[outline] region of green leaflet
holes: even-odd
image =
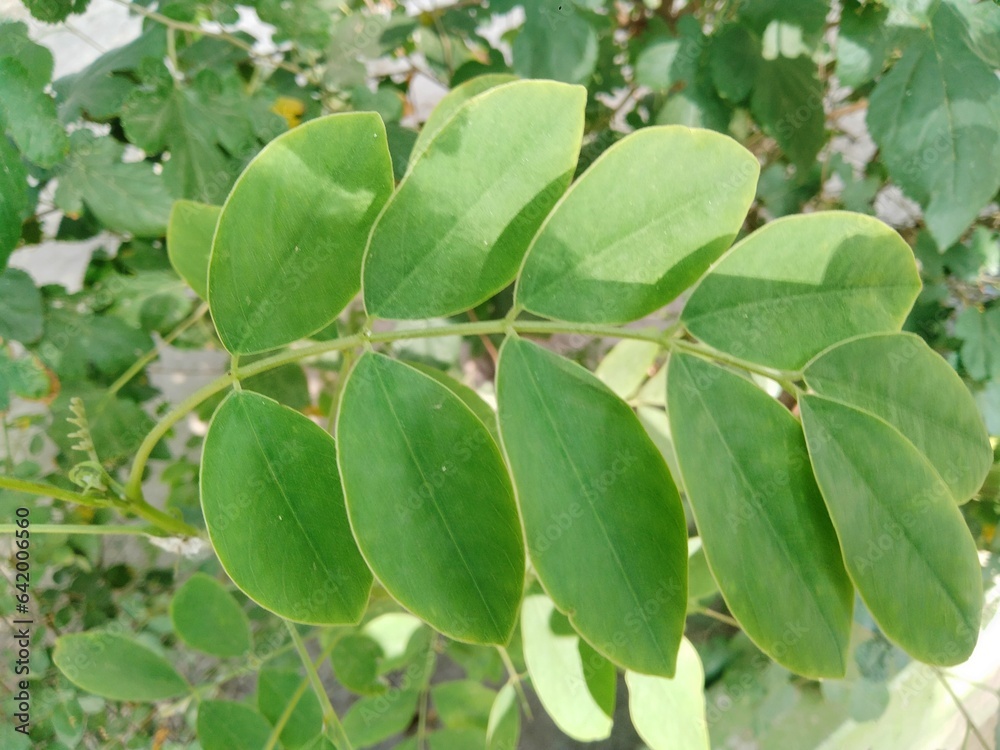
[[[0,273],[0,339],[18,341],[22,343],[30,343],[39,339],[43,332],[43,307],[41,294],[28,274],[20,269],[8,268]]]
[[[28,172],[18,152],[5,138],[0,140],[0,269],[4,268],[10,255],[17,246],[21,236],[23,220],[29,208],[29,195],[27,182]]]
[[[510,480],[496,445],[481,420],[447,387],[410,367],[382,355],[367,353],[357,362],[345,385],[337,424],[338,458],[352,528],[368,564],[391,595],[439,631],[458,640],[480,643],[506,644],[515,624],[524,578],[524,550]]]
[[[626,671],[625,678],[628,687],[630,715],[637,733],[651,750],[711,750],[705,706],[704,685],[704,672],[698,653],[685,637],[681,643],[677,661],[677,672],[673,679],[644,675]]]
[[[816,63],[805,54],[795,58],[783,57],[761,60],[758,66],[756,80],[750,101],[751,111],[764,130],[776,140],[790,160],[803,170],[811,166],[825,141],[824,85],[818,78]]]
[[[220,213],[221,207],[184,200],[178,200],[173,205],[170,215],[167,230],[167,249],[170,263],[177,272],[202,299],[207,299],[207,285],[209,262],[213,237]]]
[[[871,94],[866,123],[894,182],[923,206],[926,223],[940,248],[945,249],[955,242],[1000,187],[1000,171],[995,168],[1000,159],[1000,83],[990,65],[978,57],[970,46],[967,22],[960,11],[948,1],[934,4],[930,23],[918,33],[910,35],[903,46],[903,56],[879,82]]]
[[[858,88],[880,74],[891,48],[890,44],[892,31],[885,26],[889,11],[884,5],[873,3],[862,4],[857,0],[845,0],[836,48],[836,74],[844,85]]]
[[[220,337],[229,351],[238,354],[266,351],[316,332],[331,323],[359,289],[361,262],[366,236],[392,189],[393,179],[384,126],[376,113],[349,113],[318,118],[289,131],[268,144],[243,172],[222,208],[209,265],[209,304]]]
[[[205,439],[201,475],[201,502],[210,539],[227,574],[252,600],[288,620],[316,624],[356,623],[365,609],[372,580],[353,540],[342,498],[333,439],[308,418],[261,395],[242,390],[229,395],[216,412]]]
[[[675,126],[643,128],[610,147],[567,192],[541,227],[526,256],[517,289],[517,301],[529,311],[549,317],[573,321],[617,323],[638,319],[669,302],[695,282],[731,243],[742,224],[754,195],[759,166],[755,157],[730,138],[714,133]]]
[[[581,142],[586,91],[582,88],[546,81],[517,81],[492,88],[462,104],[410,164],[410,169],[374,225],[364,262],[364,295],[367,312],[380,317],[413,319],[449,315],[474,307],[512,282],[533,235],[568,185],[574,171]]]
[[[612,726],[612,717],[598,703],[588,685],[578,643],[580,639],[574,634],[556,634],[549,625],[553,614],[558,614],[552,601],[546,595],[529,595],[524,600],[521,613],[521,629],[524,658],[532,685],[547,713],[562,731],[579,742],[591,742],[609,737]],[[616,676],[612,668],[610,689],[614,691]]]
[[[807,385],[819,395],[838,401],[879,418],[893,426],[928,459],[958,503],[965,502],[980,488],[993,461],[989,438],[971,394],[953,368],[916,335],[901,333],[876,335],[852,339],[828,349],[809,364],[804,372]]]
[[[454,393],[483,423],[495,441],[499,444],[500,439],[495,410],[475,391],[439,369],[417,362],[408,362],[410,366],[437,381]]]
[[[734,103],[742,102],[751,94],[761,62],[761,40],[743,25],[731,23],[721,27],[712,35],[708,53],[708,65],[712,82],[722,97]]]
[[[686,529],[679,497],[662,458],[629,407],[588,371],[528,341],[511,337],[502,346],[497,378],[500,430],[514,480],[529,553],[538,578],[559,609],[568,614],[576,630],[600,653],[626,668],[659,675],[672,676],[686,608]]]
[[[258,674],[257,695],[258,709],[272,725],[276,724],[299,687],[303,678],[298,672],[289,670],[264,669]],[[311,742],[319,736],[323,727],[323,713],[318,699],[311,690],[307,690],[300,698],[280,736],[281,744],[290,750],[308,747]]]
[[[962,337],[961,358],[963,364],[971,377],[978,380],[1000,379],[1000,307],[991,307],[983,311],[969,306],[958,317],[955,328],[956,335]]]
[[[177,591],[170,603],[170,616],[174,629],[182,641],[193,648],[220,657],[233,657],[244,655],[252,646],[248,619],[242,609],[222,584],[210,576],[200,572],[193,574]]]
[[[477,95],[495,87],[518,80],[517,76],[509,74],[487,74],[473,78],[454,88],[437,104],[422,127],[413,146],[410,156],[411,163],[424,152],[434,137],[446,126],[448,122],[465,103]]]
[[[163,657],[130,638],[105,632],[92,631],[61,636],[57,640],[52,660],[70,682],[84,690],[112,700],[139,702],[151,702],[179,696],[189,692],[189,685]]]
[[[920,289],[920,280],[911,250],[893,229],[871,217],[846,212],[832,211],[783,218],[769,223],[734,246],[699,283],[686,305],[681,316],[689,331],[707,344],[743,359],[780,369],[797,370],[826,347],[855,335],[899,330]]]
[[[43,70],[30,70],[18,58],[5,55],[3,49],[0,53],[0,123],[27,159],[42,167],[52,167],[63,159],[70,148],[66,133],[57,118],[55,101],[45,90],[49,77],[39,80]],[[51,55],[46,71],[51,74]]]
[[[552,79],[569,83],[585,84],[591,77],[598,62],[599,42],[596,29],[580,11],[574,2],[559,0],[536,0],[524,4],[525,24],[515,38],[512,47],[514,71],[525,78]]]
[[[500,689],[492,706],[488,720],[486,750],[517,750],[521,721],[516,692],[512,683],[508,683]]]
[[[774,660],[797,673],[812,677],[842,677],[845,673],[853,605],[853,590],[845,569],[835,533],[812,473],[801,427],[788,410],[747,379],[693,356],[677,352],[671,355],[667,383],[670,424],[687,497],[696,518],[706,558],[729,608],[751,639]]]
[[[981,574],[975,543],[950,492],[928,460],[890,424],[870,414],[818,395],[805,395],[799,402],[813,469],[838,535],[848,572],[864,602],[882,631],[912,656],[926,663],[947,666],[962,662],[971,654],[978,636],[983,600]]]
[[[271,727],[263,716],[246,704],[229,701],[211,700],[202,701],[198,709],[197,726],[197,736],[203,750],[256,750],[265,746],[271,733]]]

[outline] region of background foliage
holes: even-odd
[[[170,210],[179,199],[220,205],[245,167],[266,143],[291,128],[330,112],[376,111],[384,122],[396,181],[402,177],[428,111],[442,91],[487,73],[583,84],[588,92],[579,174],[627,132],[657,124],[684,124],[726,133],[745,145],[761,163],[761,175],[742,234],[783,216],[835,207],[879,216],[895,225],[918,259],[924,286],[905,326],[943,355],[974,394],[990,434],[1000,434],[1000,10],[992,2],[611,2],[607,0],[495,0],[442,6],[325,0],[259,0],[240,7],[183,0],[129,7],[144,18],[141,36],[54,81],[52,52],[34,41],[25,23],[0,23],[0,411],[3,411],[7,475],[69,489],[124,480],[122,469],[166,408],[147,367],[166,346],[189,351],[222,348],[204,306],[173,271],[165,241]],[[40,534],[32,538],[40,628],[35,631],[33,739],[52,747],[242,747],[274,733],[290,748],[318,746],[323,708],[307,690],[294,644],[281,624],[226,584],[214,557],[161,555],[155,546],[122,547],[91,535]],[[432,747],[510,746],[518,734],[517,701],[497,651],[436,636],[377,592],[360,627],[304,630],[314,655],[329,655],[345,730],[355,746],[414,741],[428,731]],[[736,730],[778,748],[787,718],[809,711],[818,741],[848,716],[860,721],[876,720],[888,701],[888,682],[908,659],[876,630],[863,609],[856,614],[853,659],[846,681],[809,682],[778,668],[729,624],[693,611],[687,628],[708,682],[709,729],[721,745]],[[669,444],[657,353],[631,341],[607,352],[606,344],[580,337],[557,337],[552,346],[597,370],[597,374],[636,409],[654,440]],[[341,384],[344,358],[328,357],[306,368],[293,363],[243,383],[327,424]],[[203,524],[198,496],[200,438],[158,444],[152,456],[167,512],[195,526]],[[489,392],[497,340],[471,338],[397,342],[395,352],[463,377]],[[82,288],[38,287],[17,260],[25,245],[97,239]],[[40,503],[13,490],[0,490],[0,517],[14,518],[14,507],[30,504],[33,523],[91,524],[113,521],[113,508]],[[1000,474],[996,466],[975,500],[961,508],[980,548],[993,560],[1000,507]],[[586,674],[593,710],[568,716],[544,701],[560,728],[581,740],[607,736],[611,717],[625,717]],[[545,646],[516,642],[510,647],[515,669],[586,647],[568,628],[540,627]],[[101,674],[87,654],[135,651],[132,663],[144,663],[141,685]],[[86,0],[32,0],[26,7],[38,22],[71,24]],[[479,318],[501,317],[511,305],[508,291],[474,308]],[[200,631],[190,611],[215,612],[228,637]],[[695,597],[697,610],[719,603],[710,575]],[[637,742],[626,719],[615,722],[615,741]],[[7,716],[0,728],[0,745],[18,747]],[[185,681],[197,685],[202,707],[187,698]],[[553,616],[538,598],[537,616],[546,626]],[[238,727],[240,738],[214,736],[220,727]],[[209,400],[198,409],[207,421],[220,399]],[[360,312],[351,306],[340,321],[345,330]],[[0,594],[4,615],[13,612],[13,599]]]

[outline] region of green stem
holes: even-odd
[[[198,529],[154,507],[141,498],[129,499],[126,510],[148,521],[168,533],[182,536],[197,537],[202,534]]]
[[[323,709],[323,721],[329,732],[328,737],[339,750],[353,750],[351,743],[331,703],[328,695],[323,686],[316,667],[310,656],[303,640],[294,623],[286,620],[286,624],[312,686],[313,690]]]
[[[769,378],[778,382],[800,380],[802,376],[799,372],[774,369],[758,365],[701,344],[679,340],[673,340],[668,343],[669,348],[689,353],[707,360],[729,365]]]
[[[110,501],[102,498],[87,496],[77,492],[38,482],[20,479],[13,477],[0,475],[0,488],[27,493],[43,497],[47,497],[92,508],[100,508],[109,507],[113,505]]]
[[[991,746],[977,726],[962,701],[956,694],[940,670],[936,668],[932,668],[935,675],[939,680],[951,698],[956,707],[966,720],[968,728],[977,739],[985,750],[989,750]]]
[[[59,534],[82,535],[126,535],[157,536],[161,535],[158,529],[150,528],[144,526],[68,524],[31,524],[28,528],[31,534]],[[0,524],[0,534],[12,534],[21,527],[14,524]]]

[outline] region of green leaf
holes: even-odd
[[[955,371],[918,336],[904,333],[861,337],[837,345],[823,353],[808,365],[804,372],[806,384],[818,394],[878,417],[896,428],[931,464],[959,503],[966,501],[980,488],[993,461],[989,438],[972,395]],[[1000,352],[999,335],[996,348]]]
[[[454,393],[436,381],[406,365],[371,352],[357,362],[345,385],[337,425],[338,457],[351,524],[364,557],[387,591],[415,614],[449,637],[468,642],[506,644],[515,625],[524,577],[524,549],[511,486],[500,452],[484,425]]]
[[[638,319],[666,304],[696,281],[733,241],[753,200],[759,168],[756,158],[732,140],[719,134],[676,127],[645,127],[611,146],[568,191],[542,226],[529,249],[517,287],[517,302],[533,313],[571,321],[622,322]]]
[[[431,689],[431,699],[441,722],[448,728],[478,728],[486,730],[491,709],[496,697],[496,692],[474,680],[452,680],[434,685]]]
[[[511,338],[502,347],[497,379],[500,430],[515,483],[529,553],[538,578],[561,611],[568,615],[577,631],[600,653],[628,669],[663,675],[673,674],[677,646],[681,639],[686,603],[686,528],[680,499],[661,456],[629,407],[588,371],[526,340]]]
[[[43,329],[43,309],[41,295],[30,276],[25,271],[9,268],[0,273],[0,338],[9,341],[18,341],[22,343],[30,343],[41,337]]]
[[[220,207],[203,204],[185,200],[178,200],[173,204],[167,229],[167,250],[171,264],[177,272],[203,300],[207,297],[208,270],[213,237],[220,213]]]
[[[963,365],[971,377],[978,380],[1000,379],[1000,307],[994,307],[984,310],[968,307],[958,316],[955,326],[955,334],[962,338],[961,357]]]
[[[707,344],[747,360],[780,369],[796,370],[829,345],[856,335],[899,330],[921,287],[912,251],[895,231],[872,217],[833,211],[783,218],[765,225],[738,244],[705,276],[688,301],[681,316],[689,331]]]
[[[236,657],[244,654],[251,649],[251,638],[248,619],[242,609],[219,581],[203,573],[194,573],[177,591],[170,603],[170,616],[174,629],[182,641],[192,648],[220,657]]]
[[[234,75],[224,78],[211,70],[201,71],[190,85],[182,86],[175,82],[163,64],[153,67],[153,74],[130,94],[122,105],[121,120],[125,133],[133,143],[151,154],[170,151],[170,160],[164,165],[163,178],[176,196],[217,204],[225,199],[242,165],[238,159],[252,155],[259,147],[256,128],[260,127],[252,101],[243,91],[242,84]],[[279,118],[269,113],[268,124],[275,134],[279,131]]]
[[[568,83],[582,84],[587,82],[594,72],[598,59],[599,44],[596,30],[571,0],[538,0],[524,4],[525,24],[515,38],[512,47],[514,71],[524,78],[551,79]]]
[[[813,469],[838,535],[848,572],[867,607],[883,633],[919,661],[946,667],[968,659],[977,641],[983,601],[981,574],[975,543],[950,492],[928,460],[891,425],[875,416],[821,396],[805,395],[799,402]]]
[[[760,62],[750,104],[751,112],[767,134],[774,138],[791,161],[801,168],[806,168],[812,164],[825,141],[824,85],[818,78],[816,65],[807,55],[793,58],[781,57]]]
[[[512,683],[506,683],[497,694],[488,718],[486,750],[517,750],[518,742],[520,735],[521,721],[515,688]]]
[[[179,696],[189,692],[189,686],[166,660],[148,648],[127,637],[96,631],[61,636],[57,640],[52,659],[55,664],[68,680],[81,689],[112,700],[139,702],[151,702]]]
[[[437,104],[424,124],[413,147],[410,157],[411,162],[424,152],[432,141],[464,104],[477,95],[500,85],[517,81],[517,76],[510,74],[486,74],[474,78],[454,88]]]
[[[618,343],[606,354],[593,373],[620,398],[627,399],[635,396],[640,386],[647,378],[661,349],[660,345],[653,342],[630,339],[625,339]]]
[[[668,91],[680,82],[692,82],[698,74],[700,57],[706,43],[706,39],[697,20],[692,15],[684,15],[677,22],[677,36],[658,35],[652,38],[636,57],[635,68],[635,79],[638,84],[662,91]]]
[[[229,701],[209,700],[201,702],[198,709],[197,726],[197,736],[203,750],[256,750],[265,746],[271,734],[271,727],[262,715],[246,704]]]
[[[76,130],[70,138],[71,153],[59,169],[58,184],[54,199],[57,206],[72,216],[82,213],[85,204],[107,229],[145,237],[159,237],[165,233],[173,200],[169,194],[161,176],[155,174],[152,163],[144,162],[121,162],[124,146],[111,137],[96,137],[88,130]]]
[[[409,362],[410,366],[439,382],[451,391],[477,416],[487,429],[495,442],[499,444],[500,438],[495,411],[478,393],[441,370],[418,362]]]
[[[866,3],[862,5],[858,0],[845,0],[841,15],[836,47],[836,72],[841,84],[857,88],[872,80],[880,74],[890,51],[891,35],[886,26],[889,10],[879,3]]]
[[[9,396],[12,394],[23,399],[34,400],[43,399],[51,393],[56,383],[37,357],[29,353],[12,359],[6,348],[0,347],[0,412],[7,411],[10,404]]]
[[[692,536],[688,541],[688,609],[689,613],[698,606],[699,602],[713,596],[719,592],[719,588],[708,564],[701,538]]]
[[[299,687],[303,679],[297,672],[273,669],[264,669],[258,674],[257,699],[258,709],[272,725],[276,724]],[[310,689],[302,695],[280,735],[281,744],[290,750],[306,747],[311,742],[321,733],[323,726],[323,715],[321,706],[315,694]]]
[[[89,4],[89,0],[25,0],[24,5],[35,18],[45,23],[54,24],[65,21],[69,15],[83,13]]]
[[[892,179],[924,208],[924,218],[939,247],[946,248],[955,242],[1000,188],[1000,170],[993,168],[1000,160],[1000,83],[992,67],[970,49],[966,20],[949,2],[937,3],[928,27],[908,37],[901,58],[871,92],[867,118],[868,127]]]
[[[747,379],[691,355],[675,352],[670,357],[667,386],[670,422],[687,497],[695,516],[707,560],[728,607],[753,642],[782,666],[809,677],[842,677],[845,673],[853,605],[853,589],[844,568],[836,536],[810,468],[809,458],[799,423],[787,409]]]
[[[711,750],[705,706],[703,667],[697,651],[685,637],[681,643],[678,655],[677,672],[673,679],[643,675],[629,671],[624,674],[629,692],[629,707],[634,728],[650,750]]]
[[[750,94],[754,86],[758,70],[762,63],[761,40],[742,24],[726,24],[714,33],[710,41],[708,63],[712,83],[722,97],[734,103],[743,102]]]
[[[6,138],[0,138],[0,269],[4,268],[11,253],[17,247],[22,233],[22,223],[28,212],[30,199],[27,181],[28,173],[19,153]]]
[[[589,742],[607,738],[611,733],[612,719],[597,702],[588,687],[576,635],[557,635],[550,628],[550,619],[556,610],[552,601],[544,595],[528,595],[523,602],[521,615],[521,629],[524,657],[532,685],[547,713],[562,731],[579,742]]]
[[[383,653],[381,646],[372,638],[363,634],[348,634],[338,640],[330,656],[331,665],[339,682],[353,692],[364,695],[376,695],[385,692],[386,685],[378,680],[379,666]]]
[[[547,81],[520,81],[496,86],[462,104],[414,161],[372,230],[364,265],[364,296],[368,313],[387,318],[422,318],[453,314],[478,305],[512,282],[533,235],[571,181],[582,137],[585,89]]]
[[[334,439],[308,418],[265,397],[246,391],[232,393],[217,410],[205,439],[201,476],[201,501],[208,532],[217,555],[230,578],[255,602],[286,619],[313,624],[332,624],[357,622],[367,603],[372,578],[357,549],[349,527],[336,466]]]
[[[41,167],[51,167],[60,162],[68,153],[69,143],[65,131],[57,119],[55,102],[44,89],[48,81],[39,81],[36,72],[28,70],[22,62],[14,57],[0,56],[0,123],[27,159]]]
[[[208,286],[212,315],[224,346],[234,353],[251,353],[272,349],[317,332],[331,323],[359,289],[363,248],[374,219],[392,190],[393,178],[384,128],[379,117],[371,112],[330,115],[306,123],[270,142],[244,171],[222,209],[211,255]]]

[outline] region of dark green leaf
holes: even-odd
[[[322,624],[354,622],[360,618],[368,599],[372,579],[355,545],[344,509],[332,438],[308,418],[263,396],[244,391],[231,394],[220,406],[206,434],[201,475],[202,509],[214,548],[231,579],[257,603],[289,620]]]
[[[962,362],[971,377],[978,380],[1000,379],[1000,307],[993,307],[983,311],[969,306],[958,317],[955,327],[955,334],[963,339],[961,350]]]
[[[28,274],[21,270],[10,268],[0,273],[0,338],[10,341],[18,341],[22,343],[30,343],[36,340],[42,335],[43,313],[41,296],[32,279]]]
[[[596,29],[580,11],[572,0],[538,0],[524,4],[526,22],[512,44],[514,70],[523,78],[551,79],[568,83],[586,83],[594,72],[598,56],[598,39]]]
[[[15,57],[0,56],[0,122],[28,160],[42,167],[52,167],[64,158],[69,148],[69,142],[62,126],[57,119],[55,103],[51,96],[43,90],[47,80],[39,84],[36,71],[30,71]]]
[[[378,354],[366,354],[357,362],[345,386],[337,424],[338,456],[352,527],[366,560],[387,590],[402,604],[449,637],[470,642],[506,644],[515,625],[524,577],[523,544],[510,481],[496,445],[480,419],[449,389],[413,368]]]
[[[29,191],[27,181],[28,174],[20,155],[6,138],[0,138],[0,269],[5,267],[10,254],[17,247],[22,231],[22,223],[28,211],[29,205]]]
[[[501,435],[514,478],[529,551],[538,578],[561,611],[567,613],[577,631],[599,652],[624,667],[662,675],[672,675],[686,608],[686,529],[679,497],[662,458],[629,407],[588,371],[530,342],[515,338],[506,340],[501,353],[497,382]]]
[[[836,535],[813,477],[800,425],[786,408],[748,380],[691,355],[675,353],[670,356],[667,391],[671,427],[687,497],[693,511],[709,565],[729,608],[751,639],[769,656],[796,673],[812,677],[842,677],[845,673],[853,605],[853,589],[845,571]]]
[[[818,77],[816,64],[806,55],[794,58],[780,57],[760,63],[750,104],[751,112],[767,133],[776,140],[789,159],[801,169],[811,166],[825,140],[824,87]]]
[[[203,652],[221,657],[236,657],[244,654],[251,649],[251,637],[247,618],[243,611],[224,586],[215,579],[203,573],[196,573],[177,590],[171,602],[170,615],[173,626],[179,637],[189,646]]]

